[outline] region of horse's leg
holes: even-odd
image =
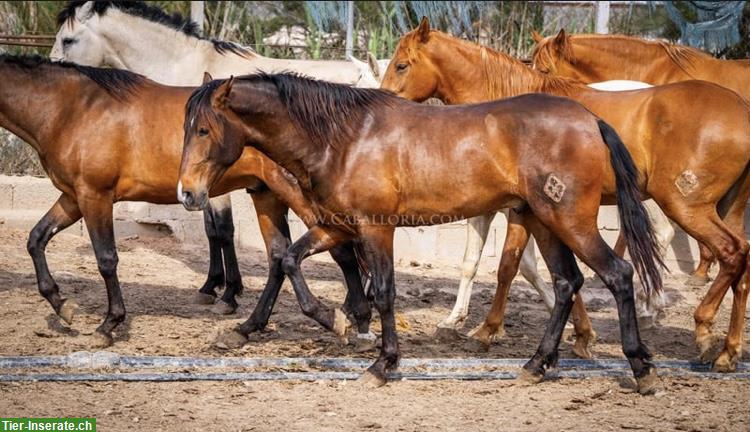
[[[231,199],[229,193],[225,195],[212,199],[211,204],[214,224],[222,253],[225,272],[225,289],[224,293],[212,310],[216,313],[223,314],[232,314],[237,309],[238,304],[235,298],[237,295],[241,295],[244,289],[239,268],[234,241],[234,228],[231,204]]]
[[[549,322],[539,346],[535,354],[524,366],[521,372],[520,378],[533,382],[538,382],[543,379],[546,367],[555,367],[557,363],[558,349],[568,317],[573,308],[574,296],[583,284],[583,277],[570,249],[545,227],[533,220],[534,215],[527,215],[527,220],[533,232],[552,277],[555,294],[555,301]]]
[[[550,323],[536,354],[524,367],[527,377],[535,381],[542,380],[545,365],[554,365],[557,358],[557,351],[564,326],[573,303],[572,296],[578,292],[583,281],[571,251],[598,274],[615,298],[618,309],[623,351],[627,357],[641,393],[650,393],[656,390],[657,381],[655,368],[649,361],[651,355],[641,340],[636,319],[632,278],[634,269],[627,262],[617,256],[601,237],[596,222],[596,214],[587,214],[584,209],[588,207],[579,202],[580,210],[572,212],[569,206],[551,209],[540,203],[535,210],[537,218],[531,219],[532,231],[553,274],[556,296],[556,302]],[[537,225],[536,220],[540,221],[546,226]]]
[[[81,213],[75,200],[70,196],[62,194],[51,208],[32,230],[28,239],[27,248],[34,264],[39,291],[42,295],[48,301],[55,311],[66,323],[71,324],[78,305],[71,299],[62,299],[59,293],[59,288],[49,271],[46,259],[45,250],[48,243],[55,235],[80,219]]]
[[[511,211],[508,218],[508,229],[498,272],[498,287],[490,310],[484,322],[469,333],[471,337],[486,345],[490,344],[503,337],[504,333],[503,327],[505,310],[511,283],[517,272],[520,260],[519,251],[526,247],[530,237],[524,222],[527,212],[521,213]],[[591,341],[596,340],[596,336],[586,311],[582,298],[576,296],[574,301],[573,320],[576,333],[576,342],[573,350],[580,358],[592,358],[587,346]]]
[[[711,266],[715,259],[714,255],[711,252],[710,248],[699,242],[699,253],[700,257],[699,264],[686,282],[688,286],[703,286],[709,282],[710,282],[710,278],[708,274]]]
[[[90,193],[79,194],[78,200],[79,206],[85,221],[96,257],[99,271],[104,280],[108,296],[108,308],[105,320],[96,330],[94,334],[94,347],[109,347],[113,342],[112,332],[114,328],[125,320],[126,312],[117,275],[118,258],[113,230],[112,199],[108,194]]]
[[[470,332],[469,336],[487,346],[505,336],[504,317],[510,287],[517,272],[521,259],[521,252],[526,246],[529,239],[528,231],[523,222],[523,216],[512,210],[508,215],[508,224],[505,241],[497,274],[498,285],[491,308],[483,323]]]
[[[550,313],[554,305],[554,292],[548,285],[538,272],[537,260],[534,239],[530,238],[522,254],[520,265],[520,273],[535,289],[542,299]]]
[[[438,328],[451,329],[459,330],[468,315],[473,283],[481,259],[482,251],[486,241],[491,223],[495,216],[495,213],[477,216],[469,219],[467,226],[467,239],[464,258],[461,268],[461,278],[456,300],[453,309],[448,317],[438,324]]]
[[[395,291],[393,257],[393,242],[394,228],[386,226],[378,227],[361,227],[360,236],[368,266],[371,271],[374,302],[380,316],[382,329],[382,344],[380,354],[375,363],[370,366],[359,380],[364,383],[371,386],[380,386],[386,383],[388,371],[396,367],[400,356],[396,329],[394,305],[395,297]]]
[[[287,219],[288,207],[269,190],[259,192],[251,192],[252,198],[258,219],[260,230],[267,252],[269,269],[266,284],[256,305],[248,320],[243,323],[229,333],[220,337],[219,341],[221,346],[229,348],[235,348],[241,346],[247,341],[247,337],[250,333],[264,329],[268,322],[284,280],[284,274],[281,263],[284,256],[291,242],[290,232]]]
[[[726,372],[734,371],[742,353],[742,340],[744,329],[744,323],[748,292],[748,283],[750,283],[750,267],[746,263],[741,277],[732,284],[733,294],[733,300],[729,326],[723,350],[714,362],[713,367],[715,371]],[[739,238],[744,240],[744,220],[746,204],[750,195],[750,182],[746,182],[740,190],[739,194],[731,204],[723,220],[730,230]],[[750,252],[747,260],[750,262]]]
[[[217,297],[216,288],[224,285],[224,269],[222,253],[217,231],[215,227],[214,220],[215,216],[212,207],[203,210],[204,225],[209,245],[209,257],[210,257],[208,274],[205,282],[196,295],[195,300],[196,304],[214,304]]]
[[[357,335],[356,340],[357,346],[356,351],[364,351],[374,348],[375,336],[369,329],[372,314],[370,305],[365,293],[362,283],[362,277],[359,264],[354,249],[354,245],[351,241],[344,244],[330,249],[330,253],[334,260],[340,267],[344,275],[347,291],[343,309],[346,314],[351,317],[356,324],[357,328]]]
[[[730,286],[737,285],[745,269],[748,253],[750,246],[721,220],[714,205],[706,204],[699,206],[690,207],[677,200],[672,205],[668,214],[676,222],[690,235],[698,241],[708,246],[719,262],[719,272],[702,301],[694,313],[695,327],[695,340],[700,352],[701,361],[708,361],[708,357],[713,341],[712,324],[721,302]],[[744,301],[744,293],[740,292],[740,298],[733,301]],[[734,324],[739,322],[739,318],[735,318]],[[726,370],[721,364],[720,370]],[[733,306],[733,317],[735,309]]]

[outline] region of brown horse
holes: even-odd
[[[698,81],[683,82],[640,90],[613,93],[594,90],[577,81],[549,76],[533,70],[505,54],[431,30],[425,18],[418,28],[402,37],[381,86],[409,99],[420,100],[435,96],[449,103],[471,103],[535,92],[568,96],[578,101],[619,130],[642,176],[639,181],[643,195],[654,199],[669,217],[699,241],[709,246],[720,262],[720,272],[695,314],[696,338],[703,360],[711,347],[711,325],[729,285],[734,291],[732,314],[725,346],[714,365],[717,370],[733,371],[742,351],[742,337],[747,289],[740,281],[745,269],[749,247],[742,235],[743,231],[741,223],[729,228],[720,216],[741,222],[750,192],[750,182],[747,178],[750,160],[750,106],[733,92],[717,85]],[[486,342],[501,327],[507,292],[517,268],[517,255],[504,253],[501,263],[498,292],[489,315],[475,335]],[[524,246],[527,240],[526,234],[516,230],[508,234],[505,251]],[[694,108],[696,99],[700,101],[699,109]]]
[[[35,267],[39,289],[60,317],[70,324],[75,310],[74,300],[62,298],[46,263],[45,248],[52,236],[84,217],[89,232],[100,272],[105,282],[109,300],[106,319],[97,329],[93,343],[105,346],[112,344],[112,330],[125,319],[125,309],[116,271],[118,261],[113,230],[113,203],[119,201],[146,201],[159,204],[175,204],[182,143],[182,123],[185,104],[194,88],[163,86],[127,71],[86,67],[72,64],[52,63],[39,57],[0,56],[0,124],[26,141],[36,150],[51,181],[62,192],[59,199],[31,232],[28,245]],[[269,257],[269,280],[251,321],[254,330],[264,327],[284,278],[280,260],[291,242],[286,218],[288,205],[309,224],[315,217],[299,188],[280,167],[257,151],[248,148],[242,155],[234,169],[228,171],[213,191],[218,194],[241,188],[248,188],[252,195]],[[370,316],[351,245],[346,245],[334,254],[345,273],[350,292],[347,305],[365,332]],[[345,331],[345,320],[339,318],[335,329],[340,336]]]
[[[631,36],[582,34],[571,36],[561,29],[557,36],[544,38],[537,31],[531,34],[536,43],[533,56],[533,65],[539,71],[557,76],[572,78],[587,83],[621,79],[640,81],[655,85],[698,79],[715,83],[735,91],[747,100],[750,100],[750,71],[747,60],[721,60],[694,48],[657,41],[649,41]],[[689,280],[689,284],[701,286],[710,281],[708,273],[714,258],[709,248],[701,244],[699,264]],[[623,249],[624,245],[619,239],[615,251]],[[730,224],[742,224],[742,220],[733,220]]]
[[[533,59],[534,67],[541,72],[572,78],[588,83],[619,79],[640,81],[655,85],[698,79],[716,83],[732,90],[750,101],[750,68],[745,60],[721,60],[694,48],[657,41],[649,41],[632,36],[583,34],[568,35],[562,30],[555,36],[544,38],[537,33],[533,33],[533,37],[537,44],[534,50]]]
[[[543,95],[523,96],[509,100],[469,106],[439,107],[415,104],[379,90],[354,88],[287,75],[257,75],[208,83],[190,97],[185,122],[185,144],[180,177],[183,204],[194,211],[205,206],[209,192],[247,145],[256,147],[299,179],[304,193],[315,205],[319,222],[290,247],[283,265],[303,303],[310,301],[312,311],[316,307],[300,272],[301,260],[341,242],[357,238],[371,272],[374,301],[382,321],[382,349],[378,359],[363,377],[365,382],[381,386],[400,357],[395,326],[394,305],[393,235],[396,227],[425,225],[474,216],[507,207],[525,215],[552,272],[557,298],[550,323],[536,354],[524,367],[524,376],[534,381],[542,380],[546,367],[555,365],[563,328],[572,307],[572,297],[584,281],[573,256],[577,255],[597,272],[617,299],[624,349],[643,393],[653,391],[657,379],[646,348],[640,340],[634,309],[631,266],[614,254],[598,233],[596,219],[602,195],[612,196],[615,188],[606,186],[616,181],[618,204],[626,226],[625,231],[640,274],[657,290],[661,282],[654,258],[658,254],[638,191],[636,169],[614,130],[574,101]]]

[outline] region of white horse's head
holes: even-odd
[[[103,66],[106,62],[106,54],[107,50],[106,41],[99,35],[100,17],[94,10],[94,1],[89,1],[76,7],[70,5],[59,14],[58,21],[60,27],[56,37],[55,43],[50,54],[52,60],[63,60],[89,66]]]
[[[383,74],[387,67],[389,60],[377,60],[372,53],[368,52],[367,55],[367,62],[362,61],[352,56],[348,56],[348,58],[357,68],[360,72],[360,78],[355,84],[356,87],[363,88],[378,88],[382,79]]]

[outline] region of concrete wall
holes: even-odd
[[[115,227],[118,238],[134,235],[155,237],[171,235],[183,242],[206,245],[201,212],[187,212],[181,205],[157,205],[135,202],[115,204]],[[463,257],[466,237],[466,221],[436,226],[398,229],[395,241],[396,260],[406,264],[413,262],[424,264],[457,266]],[[0,176],[0,225],[30,230],[60,195],[47,178]],[[235,191],[232,195],[237,245],[241,248],[264,249],[255,214],[249,195],[242,191]],[[673,272],[690,272],[698,258],[698,245],[679,230],[668,251],[667,262]],[[507,221],[503,215],[498,215],[493,222],[485,249],[482,270],[496,270],[502,249]],[[619,227],[615,206],[602,207],[599,218],[599,224],[603,237],[612,245],[616,239]],[[290,221],[292,234],[296,239],[306,230],[300,220],[293,216]],[[79,222],[66,231],[83,237],[87,235],[83,224]]]

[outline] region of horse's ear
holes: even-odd
[[[430,26],[429,19],[425,16],[423,16],[419,25],[417,32],[419,34],[421,42],[426,42],[429,38],[430,30]]]
[[[368,51],[367,54],[367,59],[369,67],[376,79],[380,79],[380,72],[379,65],[376,58],[372,53]]]
[[[536,43],[540,43],[544,38],[540,33],[535,30],[532,30],[532,32],[531,36],[534,42]]]
[[[201,83],[205,84],[210,82],[213,81],[213,77],[208,72],[204,72],[203,78],[203,82]]]
[[[89,1],[78,7],[75,14],[76,20],[80,21],[84,21],[92,16],[93,14],[94,1]]]
[[[214,94],[213,102],[219,106],[227,107],[229,99],[234,82],[234,76],[231,76],[229,79],[224,81],[216,90]]]
[[[567,43],[567,37],[568,37],[564,29],[564,28],[559,31],[559,32],[555,38],[556,45],[563,46]]]

